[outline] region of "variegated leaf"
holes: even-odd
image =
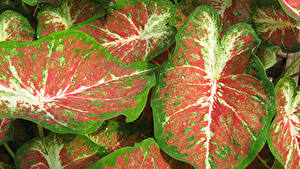
[[[110,55],[101,45],[88,35],[79,31],[61,31],[42,39],[30,43],[22,44],[14,42],[0,42],[0,93],[0,108],[1,106],[0,116],[3,118],[19,117],[33,121],[51,130],[61,133],[90,133],[96,130],[103,121],[121,114],[125,115],[127,122],[134,121],[142,111],[145,105],[148,92],[155,82],[155,78],[153,72],[156,68],[146,63],[136,63],[124,65]]]
[[[145,136],[142,133],[132,126],[118,122],[114,121],[107,121],[101,125],[101,128],[95,132],[91,134],[88,134],[87,137],[95,143],[105,148],[108,152],[112,152],[122,147],[131,146],[135,145],[134,144],[134,143],[139,142],[143,140]]]
[[[271,104],[274,104],[274,93],[272,85],[265,75],[264,70],[258,58],[251,53],[254,47],[260,42],[251,26],[242,23],[233,26],[224,33],[219,32],[219,18],[217,12],[208,6],[200,6],[190,16],[176,36],[176,46],[175,53],[171,59],[162,66],[157,86],[153,91],[151,103],[154,115],[154,132],[156,140],[162,149],[174,158],[188,162],[197,168],[243,168],[251,162],[264,144],[266,139],[266,133],[272,117]]]
[[[278,0],[280,4],[287,14],[295,19],[300,21],[300,1],[298,0]]]
[[[49,136],[40,138],[36,138],[26,143],[17,151],[16,156],[16,167],[19,169],[81,169],[85,169],[92,165],[97,161],[107,154],[106,150],[102,147],[101,147],[90,141],[87,137],[79,135],[66,135],[50,134]]]
[[[122,9],[111,11],[111,15],[104,21],[102,20],[98,20],[92,23],[83,26],[75,29],[80,30],[92,36],[110,52],[111,54],[125,63],[131,63],[137,61],[147,61],[161,53],[166,49],[174,42],[175,30],[171,27],[167,25],[174,12],[173,6],[169,1],[161,0],[153,1],[149,0],[145,0],[134,4],[129,3]]]
[[[0,119],[0,145],[9,141],[12,140],[13,134],[13,120],[8,118],[4,118],[6,119]]]
[[[289,78],[282,78],[277,84],[275,89],[277,101],[278,108],[277,109],[277,114],[272,124],[269,137],[268,138],[268,142],[270,149],[273,154],[283,165],[287,169],[300,169],[300,89],[296,89],[296,85],[293,79]]]
[[[60,6],[56,8],[49,6],[44,7],[38,14],[38,26],[37,30],[38,38],[44,37],[50,34],[59,31],[66,30],[74,25],[79,23],[92,21],[97,19],[105,15],[105,12],[101,5],[96,3],[92,0],[63,0]]]
[[[258,9],[254,15],[253,20],[254,25],[258,36],[269,44],[274,45],[274,44],[280,46],[283,51],[286,52],[296,52],[300,50],[300,42],[296,40],[299,38],[300,31],[299,22],[290,18],[282,9],[277,9],[274,7],[267,7],[269,8]]]
[[[27,19],[21,15],[16,12],[9,10],[7,10],[0,15],[0,41],[13,41],[24,42],[33,41],[34,39],[34,31],[30,25]]]
[[[133,147],[127,147],[119,149],[112,153],[106,156],[89,168],[90,169],[114,169],[112,168],[121,169],[147,169],[154,168],[169,169],[173,168],[174,169],[183,169],[181,168],[190,169],[192,168],[190,166],[179,162],[173,159],[168,158],[164,153],[161,153],[159,148],[153,138],[149,138],[144,140],[140,143],[136,143]]]

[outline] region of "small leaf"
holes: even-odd
[[[270,134],[268,138],[268,142],[270,149],[273,154],[283,165],[287,169],[298,169],[300,166],[300,147],[299,143],[300,135],[300,91],[296,89],[296,84],[293,79],[287,77],[280,80],[277,84],[275,89],[277,100],[277,114],[271,126]]]
[[[258,153],[265,143],[266,135],[273,113],[271,105],[275,104],[273,86],[266,76],[263,68],[257,57],[251,52],[260,42],[251,26],[243,23],[232,26],[224,33],[219,31],[219,17],[216,11],[208,6],[200,6],[191,14],[176,36],[176,45],[175,52],[171,59],[164,63],[158,76],[158,83],[154,89],[151,101],[154,117],[154,133],[156,141],[164,151],[172,157],[190,163],[196,168],[245,168],[254,158],[254,154]]]
[[[164,154],[161,153],[159,148],[152,137],[144,140],[140,143],[136,143],[133,147],[127,147],[119,149],[112,153],[106,156],[89,168],[90,169],[116,168],[117,169],[125,169],[146,168],[144,169],[157,168],[165,169],[172,168],[178,168],[180,166],[185,166],[187,169],[192,167],[177,162],[177,161],[170,159]]]
[[[145,136],[135,128],[133,126],[114,121],[108,121],[104,123],[103,123],[99,129],[95,132],[91,134],[88,134],[87,137],[95,143],[102,147],[104,147],[108,152],[112,152],[122,147],[131,146],[135,145],[133,144],[143,140]]]
[[[49,6],[44,7],[39,13],[37,18],[38,20],[38,26],[37,30],[38,38],[44,37],[50,34],[59,31],[66,30],[74,25],[79,23],[92,21],[97,19],[105,15],[104,9],[98,4],[91,0],[63,0],[60,6],[56,8]]]
[[[167,25],[174,12],[173,6],[169,1],[161,0],[153,1],[145,0],[135,4],[128,3],[123,9],[111,11],[111,15],[104,21],[102,20],[98,20],[92,23],[76,28],[92,36],[110,52],[111,54],[125,63],[131,63],[137,61],[148,61],[161,53],[166,49],[174,42],[175,30]]]
[[[0,119],[0,145],[5,143],[11,140],[12,140],[13,134],[13,120],[8,118],[4,118],[6,119]]]
[[[293,18],[300,21],[300,1],[298,0],[278,0],[280,4],[287,14]]]
[[[110,55],[99,43],[81,31],[61,31],[40,40],[24,44],[13,42],[0,42],[0,59],[1,63],[0,72],[0,103],[1,107],[0,114],[0,118],[22,118],[33,121],[49,129],[59,133],[78,133],[85,134],[93,132],[98,128],[103,121],[121,114],[127,117],[126,121],[131,122],[138,118],[144,107],[147,99],[148,92],[155,82],[154,72],[156,68],[152,65],[145,63],[136,63],[124,65]]]
[[[49,136],[40,138],[36,138],[28,142],[21,146],[18,150],[16,154],[16,166],[18,169],[31,168],[39,168],[62,169],[72,169],[70,168],[82,169],[87,168],[93,164],[107,154],[106,150],[102,147],[98,146],[94,143],[90,141],[87,137],[79,135],[66,135],[50,134]]]
[[[13,41],[24,42],[33,41],[34,39],[34,31],[30,25],[27,19],[21,15],[16,12],[9,10],[7,10],[0,15],[0,41]]]
[[[276,62],[276,56],[279,51],[280,51],[280,47],[278,46],[267,46],[269,47],[264,46],[260,46],[256,51],[255,53],[258,57],[262,63],[265,69],[267,69],[271,67],[275,64],[276,64],[277,60]]]
[[[274,7],[267,7],[269,8],[258,9],[254,15],[253,20],[254,25],[257,33],[259,37],[268,43],[268,44],[280,46],[283,52],[296,52],[300,50],[300,44],[297,40],[299,37],[300,28],[296,21],[292,19],[287,15],[285,13],[281,8],[277,9]]]

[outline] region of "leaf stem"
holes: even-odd
[[[257,156],[257,157],[260,161],[266,168],[271,169],[269,165],[268,167],[268,165],[262,158],[258,153]]]
[[[33,14],[33,15],[35,18],[40,7],[40,4],[38,3]]]
[[[4,146],[5,148],[13,159],[15,158],[15,154],[14,153],[11,149],[7,143],[4,143]]]
[[[296,77],[300,75],[300,72],[298,72],[289,76],[292,78]]]
[[[293,72],[294,69],[298,67],[296,66],[299,66],[300,62],[300,56],[298,56],[285,70],[285,71],[281,73],[277,79],[276,78],[275,85],[282,77],[287,76],[289,76],[290,73]]]
[[[175,5],[177,6],[178,4],[178,0],[174,0]]]
[[[44,137],[43,127],[42,126],[38,124],[37,126],[39,134],[40,137]]]

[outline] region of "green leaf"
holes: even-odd
[[[75,25],[79,23],[86,22],[90,22],[95,20],[105,15],[105,11],[100,4],[97,3],[92,0],[63,0],[60,6],[55,8],[51,6],[45,6],[38,14],[38,24],[37,33],[39,38],[47,36],[52,33],[59,31],[66,30]]]
[[[255,52],[255,53],[258,57],[262,63],[265,69],[267,69],[271,67],[275,64],[276,64],[277,60],[276,62],[276,56],[279,51],[280,51],[280,47],[278,46],[260,46]]]
[[[123,64],[112,56],[96,41],[91,37],[82,32],[68,30],[70,31],[60,31],[40,40],[23,44],[15,42],[0,42],[0,103],[1,107],[0,112],[0,118],[21,118],[33,121],[55,132],[62,133],[78,133],[85,134],[93,132],[97,129],[104,120],[117,116],[121,114],[126,116],[126,121],[131,122],[138,118],[146,103],[148,93],[150,89],[155,83],[154,71],[157,70],[155,66],[145,63],[141,63]]]
[[[278,82],[275,88],[275,90],[277,101],[277,114],[275,118],[272,123],[270,133],[268,137],[268,143],[271,151],[278,161],[280,161],[285,168],[286,169],[295,169],[300,167],[300,147],[299,142],[300,134],[299,136],[300,126],[300,92],[299,87],[297,91],[295,82],[292,78],[285,77]]]
[[[9,10],[7,10],[0,15],[0,41],[11,41],[26,42],[33,41],[35,33],[33,29],[30,25],[28,21],[25,17],[21,15],[16,12]]]
[[[274,112],[275,98],[272,84],[267,78],[259,59],[251,52],[260,42],[251,26],[243,23],[232,26],[225,32],[219,32],[220,21],[217,12],[209,6],[199,6],[191,15],[176,35],[176,48],[173,57],[161,66],[161,72],[158,77],[158,83],[153,91],[151,101],[154,117],[154,133],[156,141],[164,151],[174,158],[188,162],[196,168],[244,168],[253,160],[265,143],[267,131]]]
[[[61,169],[82,168],[86,168],[92,165],[97,161],[107,154],[106,150],[102,147],[98,146],[94,143],[84,136],[78,135],[66,135],[50,134],[49,136],[41,138],[36,138],[27,142],[23,145],[18,150],[16,154],[16,166],[18,169],[31,168],[40,168]]]

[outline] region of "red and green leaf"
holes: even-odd
[[[13,41],[24,42],[33,41],[34,39],[34,31],[30,25],[28,21],[25,17],[21,15],[16,12],[9,10],[7,10],[0,15],[0,41]]]
[[[270,134],[268,138],[269,147],[274,156],[281,162],[286,169],[296,169],[300,167],[300,88],[296,89],[296,84],[293,79],[289,78],[284,78],[279,81],[276,86],[275,90],[277,101],[277,114],[271,126]]]
[[[37,30],[38,38],[44,37],[50,34],[59,31],[66,30],[74,25],[79,23],[92,21],[97,19],[105,15],[105,12],[101,5],[91,0],[64,0],[59,7],[55,8],[51,7],[52,6],[47,6],[40,11],[38,15],[38,26]]]
[[[145,135],[137,130],[137,129],[130,125],[114,121],[107,121],[101,125],[101,128],[95,132],[91,134],[88,134],[87,137],[95,143],[105,148],[106,151],[111,152],[123,147],[132,146],[136,143],[141,141],[144,139]]]
[[[300,44],[297,40],[299,37],[300,31],[299,22],[296,21],[291,18],[287,15],[285,13],[281,8],[277,9],[274,7],[269,7],[267,8],[261,9],[257,9],[256,13],[254,14],[253,21],[258,36],[269,44],[274,45],[274,44],[280,46],[283,51],[286,52],[296,52],[300,50]]]
[[[106,156],[89,168],[90,169],[110,169],[114,168],[119,169],[124,169],[147,168],[156,168],[169,169],[171,168],[176,169],[180,169],[181,166],[187,169],[191,167],[168,157],[166,154],[160,152],[160,150],[153,138],[149,138],[144,140],[140,143],[136,143],[133,147],[127,147],[119,149],[112,153]]]
[[[161,53],[173,43],[176,30],[167,25],[174,12],[174,8],[171,2],[163,0],[152,1],[150,0],[145,0],[135,4],[128,3],[123,9],[113,10],[111,11],[111,15],[105,20],[99,20],[75,29],[80,30],[92,36],[110,52],[111,54],[125,63],[131,63],[137,61],[148,61]]]
[[[6,119],[0,119],[0,145],[9,141],[12,140],[13,134],[13,120],[8,118],[4,118]]]
[[[81,31],[61,31],[40,40],[24,44],[15,42],[0,42],[0,93],[0,114],[1,118],[22,118],[33,121],[51,130],[61,133],[80,133],[84,134],[94,132],[104,120],[114,117],[121,114],[126,116],[126,121],[131,122],[138,118],[146,103],[148,92],[155,82],[154,72],[156,68],[152,65],[145,63],[134,63],[125,65],[110,55],[99,43]]]
[[[157,85],[153,92],[151,103],[154,115],[154,134],[157,142],[164,151],[174,158],[188,162],[197,168],[243,168],[251,162],[263,146],[266,140],[266,135],[273,113],[270,104],[275,104],[273,86],[266,76],[263,68],[257,57],[252,54],[252,50],[260,42],[251,26],[243,23],[235,25],[223,33],[219,32],[219,17],[216,11],[208,6],[201,6],[192,13],[187,21],[176,35],[176,47],[174,56],[162,66]]]
[[[106,150],[104,148],[97,145],[91,141],[87,137],[80,135],[66,135],[50,134],[49,136],[40,138],[36,138],[28,142],[21,146],[18,150],[16,154],[16,167],[19,169],[29,168],[58,169],[84,169],[92,165],[97,161],[107,154]]]
[[[300,21],[300,1],[298,0],[278,0],[280,4],[287,14],[293,18]]]

